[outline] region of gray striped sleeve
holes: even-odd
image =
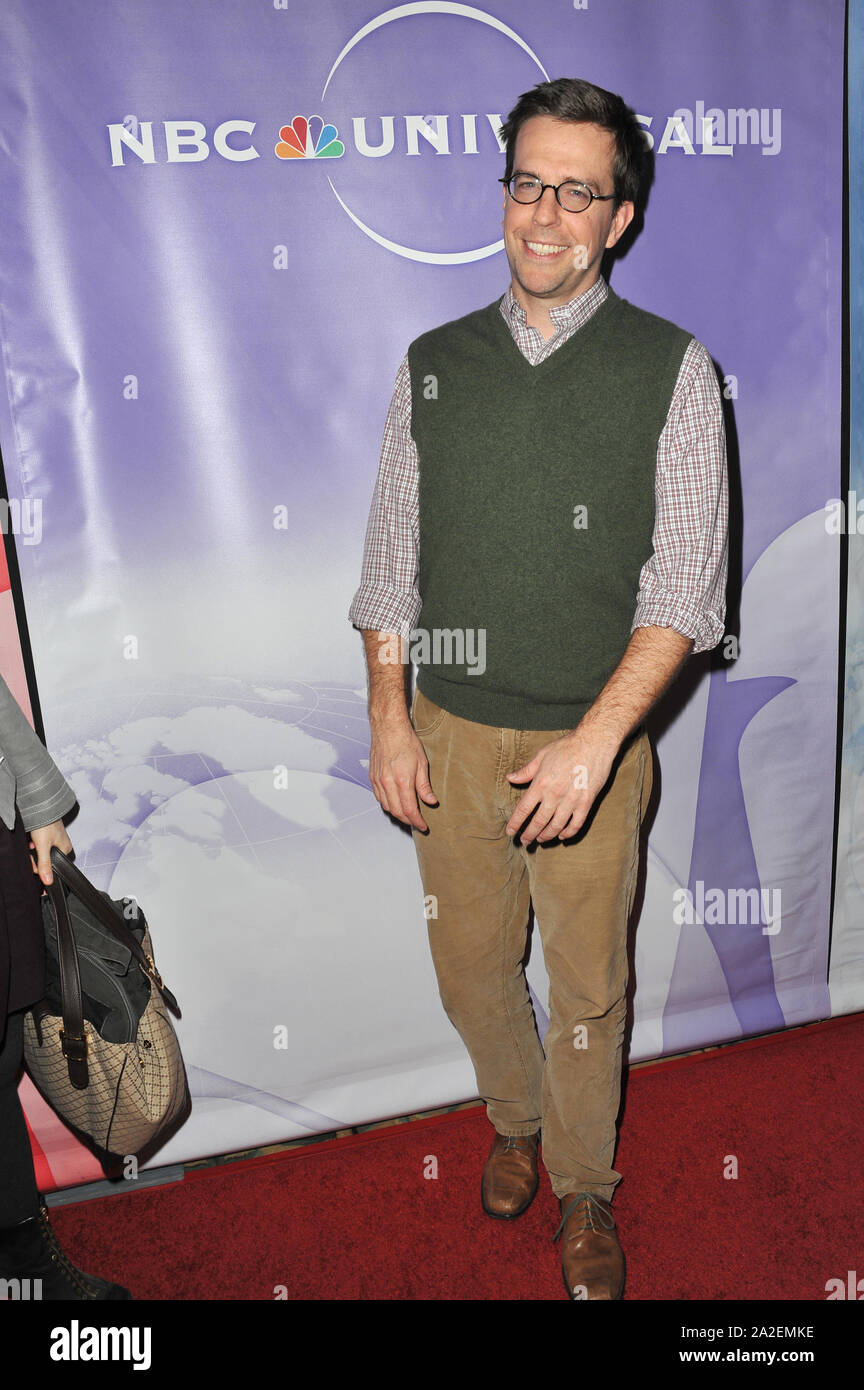
[[[17,777],[16,800],[24,826],[28,831],[45,826],[59,819],[75,805],[77,797],[46,750],[44,760],[27,774]]]

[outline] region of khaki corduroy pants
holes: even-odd
[[[478,724],[445,711],[417,690],[411,705],[411,721],[426,751],[437,806],[420,805],[429,832],[412,831],[425,895],[437,899],[427,928],[443,1006],[469,1051],[490,1122],[502,1135],[524,1135],[542,1129],[542,1156],[556,1197],[584,1189],[610,1200],[621,1176],[612,1167],[616,1138],[628,974],[627,929],[636,885],[641,826],[651,792],[653,756],[647,733],[640,729],[623,748],[583,830],[573,839],[523,846],[504,829],[528,782],[515,786],[505,779],[566,730],[523,731]],[[522,962],[526,952],[529,900],[533,905],[550,982],[549,1027],[541,1048]]]

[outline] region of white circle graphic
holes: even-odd
[[[458,15],[488,25],[516,43],[536,64],[546,81],[551,79],[537,56],[524,40],[500,19],[472,6],[459,3],[454,0],[413,0],[382,13],[362,27],[349,41],[338,56],[327,77],[322,93],[322,102],[332,78],[346,55],[365,37],[386,24],[405,17],[429,13]],[[441,253],[430,252],[404,246],[391,240],[376,232],[354,214],[337,192],[332,181],[328,178],[331,189],[344,211],[361,231],[382,247],[407,259],[429,264],[450,265],[479,261],[503,249],[503,238],[485,246],[461,252]]]
[[[503,248],[503,239],[486,246],[463,252],[441,253],[427,252],[403,246],[386,238],[373,230],[354,214],[337,192],[331,180],[327,178],[332,190],[340,205],[358,228],[379,245],[407,259],[432,264],[458,264],[481,260]]]

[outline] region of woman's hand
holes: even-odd
[[[55,845],[66,854],[72,853],[73,847],[62,820],[58,820],[45,826],[30,831],[30,848],[36,853],[36,860],[33,864],[34,873],[38,874],[43,884],[51,884],[53,880],[53,873],[50,860],[50,849]]]

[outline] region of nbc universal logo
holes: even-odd
[[[704,102],[696,102],[696,120],[691,110],[682,107],[667,118],[660,141],[656,146],[651,128],[655,117],[636,115],[645,132],[648,145],[662,155],[674,148],[695,156],[697,144],[705,155],[733,155],[735,144],[760,144],[764,156],[778,154],[781,144],[781,109],[755,108],[705,109]],[[201,162],[214,152],[230,162],[244,162],[261,157],[251,139],[258,123],[245,119],[229,119],[218,124],[209,138],[206,125],[198,120],[163,121],[163,163]],[[478,119],[485,119],[495,138],[499,154],[506,149],[500,138],[502,114],[459,113],[453,116],[455,138],[449,114],[425,115],[405,113],[398,118],[404,137],[398,152],[408,156],[419,156],[421,138],[439,155],[478,154]],[[295,116],[291,123],[280,128],[274,152],[278,159],[326,159],[342,157],[346,149],[335,126],[317,115]],[[107,124],[112,167],[124,166],[126,149],[145,165],[158,163],[153,121],[140,121],[131,114],[121,123]],[[357,153],[369,159],[389,156],[397,151],[395,115],[359,116],[352,118],[352,142]],[[250,144],[229,145],[229,136],[250,136]],[[371,140],[367,120],[377,124],[378,140]],[[462,148],[450,148],[454,138],[460,142]]]
[[[474,180],[476,156],[498,159],[504,150],[500,137],[502,110],[485,111],[471,93],[472,109],[426,114],[415,112],[346,113],[341,135],[334,120],[322,114],[296,115],[263,138],[255,133],[259,122],[246,117],[226,118],[210,129],[200,118],[155,121],[131,115],[107,125],[111,166],[199,163],[213,154],[231,163],[252,162],[268,151],[287,166],[313,161],[326,168],[349,152],[371,161],[417,157],[423,154],[466,157]],[[550,80],[550,75],[527,41],[501,19],[474,6],[447,0],[417,0],[385,10],[372,18],[347,39],[329,70],[315,107],[333,99],[332,83],[359,44],[365,53],[376,35],[398,22],[400,37],[407,32],[404,26],[418,16],[436,16],[441,26],[441,43],[460,51],[468,34],[505,37],[514,61],[512,81],[503,82],[499,48],[494,61],[476,63],[469,81],[476,87],[477,73],[498,74],[500,84],[495,105],[511,102],[534,82]],[[738,145],[760,145],[762,155],[776,155],[781,149],[781,108],[708,107],[700,98],[692,109],[682,104],[667,116],[636,115],[656,155],[732,156]],[[408,259],[442,265],[477,261],[504,249],[500,239],[462,251],[436,251],[403,244],[365,222],[328,177],[329,188],[342,209],[360,231],[389,251]],[[419,83],[423,58],[414,60]],[[382,62],[382,82],[386,79],[387,61]]]

